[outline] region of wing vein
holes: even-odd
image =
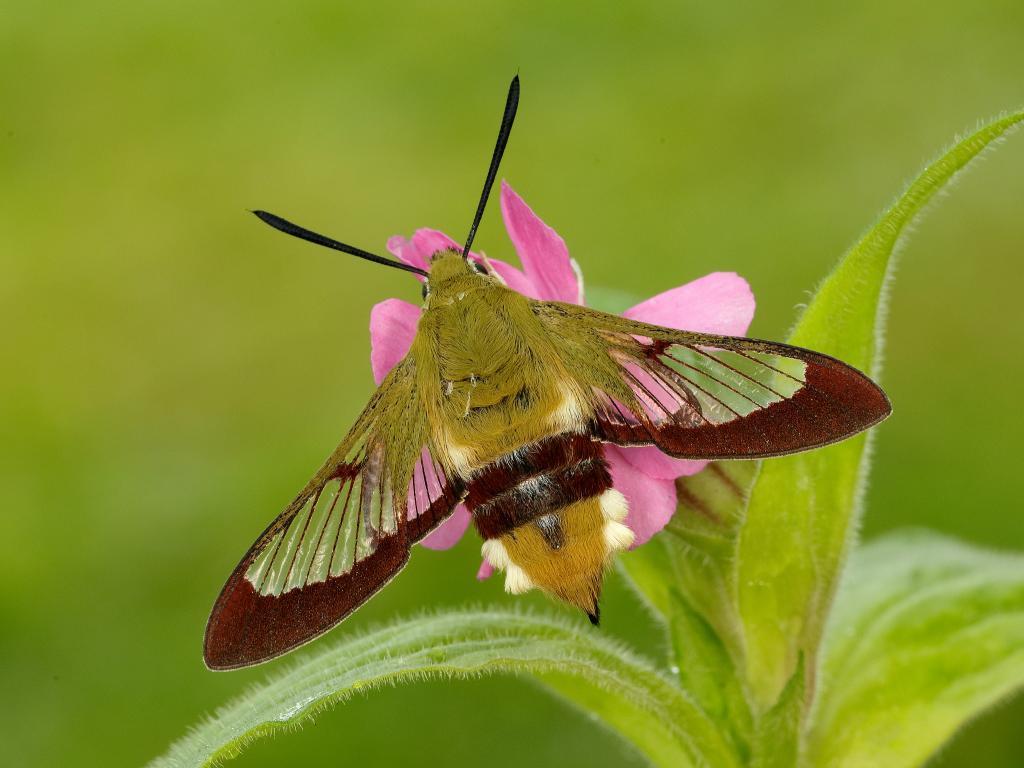
[[[639,388],[647,395],[649,399],[659,407],[665,415],[666,418],[671,417],[672,413],[658,398],[654,396],[646,386],[627,368],[623,365],[622,369],[626,374],[635,384]],[[643,408],[641,402],[641,412],[643,412],[645,418],[649,418]]]
[[[671,383],[665,380],[660,369],[652,366],[647,369],[650,374],[662,382],[666,390],[675,393]],[[703,413],[698,402],[696,404],[690,401],[690,397],[694,397],[691,392],[689,397],[684,398],[685,402],[689,404],[693,410],[707,426],[713,424]],[[657,362],[661,369],[665,370],[689,383],[689,380],[674,371],[663,363],[658,358],[654,358],[654,362]],[[675,386],[686,387],[681,382],[677,382]]]
[[[352,474],[348,479],[346,497],[340,513],[338,527],[335,533],[331,557],[328,563],[328,576],[330,576],[335,558],[337,553],[337,549],[342,533],[349,507],[349,503],[354,485],[355,485],[356,475]]]
[[[338,499],[341,495],[341,485],[339,481],[339,487],[325,516],[324,523],[317,538],[317,542],[314,548],[308,569],[306,575],[303,580],[303,584],[309,583],[310,576],[323,540],[324,535],[328,529],[336,507]],[[329,578],[330,566],[330,560],[327,563],[327,575]]]
[[[672,360],[704,376],[731,391],[735,394],[751,403],[758,409],[763,410],[766,408],[742,392],[732,386],[722,378],[708,371],[704,371],[696,366],[674,357],[668,356]],[[742,418],[742,415],[719,400],[720,403],[734,413],[737,417]],[[688,348],[700,353],[698,349],[689,345],[684,345]],[[692,380],[685,376],[686,380],[697,385]],[[711,358],[716,362],[718,362],[716,358]]]
[[[787,372],[775,367],[768,363],[757,359],[744,351],[735,347],[732,351],[750,360],[756,364],[763,366],[790,379],[800,385],[805,386],[806,382],[798,378]]]
[[[282,582],[282,592],[287,591],[288,586],[292,579],[296,562],[310,523],[316,511],[316,505],[318,504],[323,487],[322,485],[318,490],[310,505],[309,512],[303,525],[302,532],[297,539],[295,549],[292,555],[288,570]]]
[[[681,377],[705,394],[709,398],[731,412],[738,418],[742,418],[742,415],[702,386],[685,375],[680,373]],[[670,358],[681,365],[703,374],[712,380],[717,381],[715,378],[701,371],[693,366],[684,362],[674,358]]]
[[[764,383],[745,373],[697,346],[690,347],[699,354],[728,369],[757,386],[771,393],[782,400],[787,400],[786,396]],[[753,358],[752,361],[764,367],[771,367]]]

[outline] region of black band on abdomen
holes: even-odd
[[[599,495],[612,486],[612,480],[603,456],[601,444],[584,435],[572,433],[548,438],[495,461],[480,471],[468,484],[466,502],[479,533],[486,539],[499,537],[517,527],[576,502]]]

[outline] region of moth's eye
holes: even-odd
[[[483,264],[479,262],[471,262],[475,270],[480,274],[487,275],[488,273],[487,267]]]
[[[422,297],[425,302],[430,292],[429,284],[426,280],[422,284]]]

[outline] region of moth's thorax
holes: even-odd
[[[580,430],[589,414],[583,393],[576,391],[526,297],[505,287],[496,277],[481,274],[454,253],[445,253],[434,261],[430,275],[430,290],[414,343],[419,387],[443,463],[464,476],[523,446],[555,433]]]

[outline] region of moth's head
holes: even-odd
[[[493,283],[500,280],[485,262],[463,257],[461,252],[454,250],[443,250],[434,253],[429,259],[430,265],[429,271],[423,282],[423,297],[425,302],[429,302],[431,298],[438,300],[447,300],[458,294],[467,292]]]

